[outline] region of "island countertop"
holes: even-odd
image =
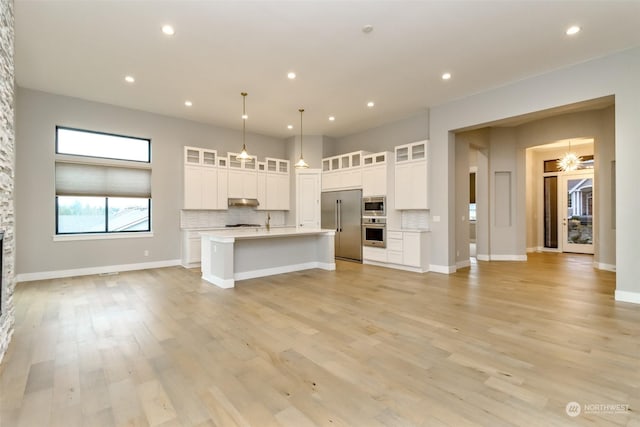
[[[321,234],[330,235],[335,235],[335,230],[331,229],[315,229],[292,227],[279,227],[270,229],[254,227],[247,227],[245,228],[236,228],[230,229],[209,231],[200,233],[200,237],[213,241],[227,243],[237,240],[248,239],[255,239],[281,237],[317,235]]]

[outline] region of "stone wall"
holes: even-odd
[[[0,0],[0,229],[4,231],[3,271],[2,276],[3,286],[2,293],[2,313],[0,319],[0,363],[6,351],[13,332],[14,320],[13,292],[15,287],[15,274],[14,199],[13,195],[14,183],[15,149],[14,111],[14,27],[13,0]]]

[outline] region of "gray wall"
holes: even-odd
[[[640,265],[637,261],[637,243],[640,239],[640,229],[635,226],[637,213],[640,209],[640,198],[621,196],[637,193],[635,186],[637,181],[636,164],[640,154],[640,121],[638,117],[638,101],[640,97],[640,85],[637,78],[640,73],[640,47],[629,50],[524,80],[482,93],[432,108],[430,115],[430,203],[432,216],[441,216],[442,220],[431,224],[432,236],[432,263],[438,270],[455,270],[455,209],[452,209],[455,184],[453,177],[455,163],[453,131],[583,101],[614,95],[616,103],[615,114],[616,202],[616,226],[626,231],[616,238],[616,267],[617,271],[616,298],[640,302]]]
[[[241,132],[169,117],[20,88],[17,93],[16,128],[17,150],[16,178],[17,274],[23,274],[103,266],[167,261],[180,259],[180,243],[179,214],[182,203],[182,169],[184,145],[218,149],[219,153],[238,152],[241,144]],[[149,138],[152,142],[152,221],[153,237],[145,238],[93,240],[54,242],[52,238],[55,232],[54,146],[56,125]],[[279,139],[248,133],[246,138],[248,151],[262,159],[266,156],[286,159],[286,143]],[[144,256],[144,250],[149,250],[149,256]]]
[[[336,138],[334,142],[328,146],[324,154],[324,157],[332,156],[354,151],[363,150],[371,152],[392,151],[395,146],[428,139],[429,131],[429,117],[428,112],[424,112],[405,119],[390,123],[359,133],[340,138]]]

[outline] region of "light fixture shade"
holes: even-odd
[[[308,168],[309,166],[303,158],[304,157],[300,157],[300,158],[296,164],[295,163],[295,167],[299,169],[304,168]]]
[[[246,160],[250,158],[250,156],[248,153],[246,149],[246,145],[245,147],[244,143],[240,154],[236,156],[236,158],[242,160]]]
[[[309,166],[306,162],[303,157],[303,146],[302,115],[304,111],[305,110],[301,108],[300,110],[299,108],[300,116],[300,157],[298,161],[295,165],[296,169],[308,168]]]
[[[247,115],[246,112],[246,100],[247,92],[241,92],[241,96],[243,97],[243,103],[242,124],[243,122],[242,131],[242,144],[243,142],[241,153],[235,157],[238,160],[246,160],[251,158],[247,151],[245,142],[246,124]]]

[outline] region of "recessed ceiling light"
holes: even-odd
[[[371,108],[374,107],[375,103],[373,101],[370,101],[367,103],[367,107]]]
[[[132,76],[129,75],[125,76],[125,81],[129,83],[133,83],[135,82],[135,78]]]
[[[167,35],[171,36],[175,34],[175,32],[174,28],[170,25],[164,25],[162,28],[162,32],[166,35]]]
[[[581,27],[575,25],[570,27],[566,30],[566,34],[569,35],[574,35],[581,31]]]
[[[333,116],[329,116],[329,121],[335,121],[335,117]]]
[[[293,72],[289,72],[287,75],[288,78],[290,79],[294,79],[296,78],[296,74]]]
[[[445,73],[443,73],[442,76],[441,76],[443,80],[449,80],[451,77],[451,73],[447,72]]]
[[[189,100],[186,100],[184,103],[185,106],[190,107],[194,104]]]
[[[367,24],[362,27],[362,32],[366,34],[371,33],[373,30],[373,25]]]
[[[287,125],[288,130],[289,129],[293,129],[293,125]]]

